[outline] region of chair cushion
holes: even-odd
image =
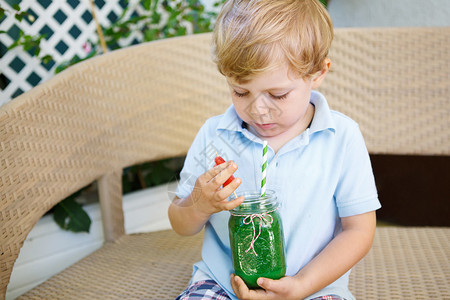
[[[181,237],[170,230],[157,232],[124,236],[114,243],[107,243],[104,247],[17,299],[170,299],[174,299],[187,285],[191,275],[193,262],[199,261],[203,234],[190,237]],[[450,228],[422,227],[399,227],[390,226],[377,228],[373,246],[368,255],[354,267],[350,277],[349,287],[357,299],[450,299],[450,268],[449,264],[450,252]]]
[[[203,233],[192,237],[180,237],[171,230],[150,233],[126,235],[115,242],[106,243],[103,247],[20,297],[17,299],[173,299],[186,288],[191,276],[193,263],[200,260]]]
[[[450,227],[443,228],[435,227],[405,227],[390,226],[386,227],[378,227],[372,248],[368,255],[355,266],[350,276],[349,288],[357,299],[450,299],[450,266],[449,262],[450,254]]]

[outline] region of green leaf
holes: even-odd
[[[153,186],[161,184],[167,182],[175,177],[174,171],[169,168],[165,165],[165,161],[157,161],[153,163],[152,171],[146,176],[145,180],[147,185],[149,186]]]
[[[123,194],[129,193],[132,192],[132,188],[131,183],[126,177],[127,176],[123,176],[122,179],[122,186]]]
[[[163,7],[167,12],[172,13],[174,10],[168,3],[167,1],[163,1]]]
[[[218,7],[224,4],[225,0],[219,0],[215,2],[214,1],[213,7],[217,8]]]
[[[144,35],[144,40],[147,41],[151,41],[157,39],[157,35],[159,34],[159,30],[154,28],[149,29],[145,30]]]
[[[143,3],[142,4],[145,10],[148,10],[146,11],[150,10],[151,6],[151,0],[145,0],[141,2]]]
[[[55,69],[55,74],[57,74],[61,72],[71,65],[70,62],[71,61],[64,61],[58,65]]]
[[[320,0],[320,1],[325,8],[327,8],[328,0]]]
[[[19,40],[15,40],[7,49],[7,50],[11,50],[19,46]]]
[[[22,21],[23,17],[23,15],[21,14],[15,14],[15,18],[20,22]]]
[[[129,28],[130,25],[134,25],[138,23],[139,21],[144,20],[148,18],[147,16],[136,16],[132,17],[128,20],[124,22],[123,22],[122,26]]]
[[[55,207],[53,217],[55,221],[62,229],[74,232],[89,232],[91,220],[87,213],[83,210],[82,206],[75,201],[74,197],[69,197],[59,203]]]
[[[183,15],[182,18],[183,19],[191,23],[195,22],[194,21],[194,16],[191,14],[186,14],[188,15]]]
[[[44,64],[46,64],[50,63],[53,59],[54,58],[50,55],[46,55],[41,58],[41,59]]]
[[[25,41],[23,45],[24,50],[26,51],[30,51],[34,46],[33,44],[28,41],[30,40],[25,40]]]
[[[12,6],[14,10],[19,11],[20,11],[20,5],[19,4],[15,4]]]
[[[122,21],[129,10],[129,7],[126,7],[122,12],[119,18],[116,22],[120,22]]]
[[[176,35],[179,36],[186,35],[187,30],[185,29],[187,28],[181,27],[177,29]]]
[[[151,16],[151,23],[154,24],[159,24],[159,23],[161,20],[161,14],[155,11]]]

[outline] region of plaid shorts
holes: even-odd
[[[176,300],[199,300],[203,299],[218,300],[230,300],[230,299],[226,292],[213,280],[203,280],[205,281],[200,281],[193,283],[176,298]]]
[[[311,299],[312,300],[345,300],[345,299],[337,295],[325,295],[327,296],[322,296]]]
[[[220,300],[230,300],[230,299],[226,292],[213,280],[206,280],[193,283],[174,300],[199,300],[203,299]],[[337,295],[328,295],[324,296],[317,297],[311,300],[342,300],[344,299]]]

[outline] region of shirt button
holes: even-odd
[[[278,167],[279,166],[279,162],[276,162],[276,167]]]

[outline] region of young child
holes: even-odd
[[[214,33],[214,56],[219,70],[227,79],[233,103],[223,115],[210,118],[199,131],[187,155],[176,197],[169,209],[169,216],[173,229],[181,235],[193,235],[205,229],[201,261],[195,264],[190,286],[176,299],[355,299],[347,288],[349,271],[370,250],[376,226],[375,210],[380,208],[369,157],[358,125],[343,114],[330,110],[323,95],[313,90],[320,86],[330,67],[330,61],[327,57],[333,34],[332,23],[326,9],[316,0],[229,0],[224,6],[218,18]],[[228,228],[229,211],[244,202],[243,196],[228,202],[228,198],[235,191],[259,191],[261,180],[262,146],[264,140],[268,142],[267,189],[274,190],[281,203],[279,210],[284,230],[287,272],[286,276],[278,280],[258,278],[259,289],[249,289],[241,278],[233,274]],[[227,159],[227,163],[214,166],[214,150]],[[226,187],[220,187],[233,173],[236,178]]]

